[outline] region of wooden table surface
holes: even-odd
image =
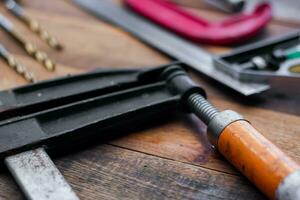
[[[173,117],[140,132],[134,132],[121,138],[96,144],[59,157],[54,158],[54,162],[64,175],[79,196],[84,200],[107,199],[242,199],[266,199],[263,195],[212,148],[207,141],[205,133],[206,127],[199,121],[191,116]],[[46,1],[38,0],[24,0],[23,4],[30,15],[37,19],[64,44],[65,48],[61,53],[52,50],[29,31],[1,6],[1,12],[12,20],[23,35],[48,53],[58,64],[57,71],[53,73],[47,72],[38,64],[26,55],[22,49],[8,36],[4,32],[0,32],[1,41],[20,61],[28,66],[37,76],[41,80],[67,74],[81,73],[99,67],[138,67],[153,66],[170,62],[168,58],[148,47],[123,31],[86,14],[67,1],[57,0]],[[218,107],[222,109],[231,108],[241,113],[269,139],[281,148],[296,161],[300,162],[300,94],[299,89],[282,92],[276,89],[250,99],[244,98],[219,85],[193,73],[195,80],[199,81],[207,91],[209,99]],[[3,169],[0,172],[0,199],[7,199],[11,200],[24,199],[7,170]],[[6,89],[27,84],[5,65],[1,59],[0,64],[0,89]],[[298,28],[298,24],[273,21],[268,27],[258,38],[263,38],[283,34]],[[192,11],[206,16],[211,19],[218,20],[225,15],[209,8],[196,0],[176,0],[179,2],[195,6]],[[209,50],[215,53],[228,51],[230,48],[206,46]]]

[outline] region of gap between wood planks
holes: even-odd
[[[139,153],[155,157],[167,160],[172,161],[179,163],[180,163],[203,169],[211,170],[217,172],[227,174],[231,176],[241,177],[241,174],[237,173],[238,174],[231,173],[213,168],[203,166],[194,164],[192,163],[182,161],[166,157],[149,153],[138,150],[131,148],[121,146],[113,144],[114,143],[107,143],[105,144],[109,145],[123,149]]]

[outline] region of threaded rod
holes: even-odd
[[[208,124],[219,112],[219,110],[217,109],[205,99],[202,95],[196,93],[191,95],[190,95],[188,99],[188,105],[191,111],[203,121],[204,123],[208,125]]]

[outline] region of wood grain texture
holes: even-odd
[[[195,116],[183,115],[168,120],[164,123],[156,124],[151,128],[136,132],[115,140],[93,146],[65,155],[54,160],[58,167],[82,199],[266,199],[218,153],[208,143],[205,132],[206,127]],[[152,66],[169,62],[166,57],[143,44],[121,30],[98,20],[81,11],[68,1],[56,0],[49,1],[35,0],[24,0],[23,4],[30,15],[39,20],[43,26],[59,39],[65,46],[64,52],[57,52],[51,49],[10,14],[1,7],[0,11],[14,21],[18,29],[30,40],[36,44],[58,63],[57,71],[53,73],[47,72],[38,64],[30,58],[4,33],[0,31],[1,42],[23,63],[33,70],[40,80],[67,74],[79,73],[90,70],[96,67],[139,67]],[[191,74],[207,91],[209,97],[215,105],[222,109],[233,109],[243,114],[262,133],[296,161],[300,162],[300,146],[298,142],[300,138],[300,117],[293,114],[300,114],[299,100],[300,96],[300,91],[292,93],[283,93],[276,90],[252,99],[246,99],[201,76]],[[18,200],[24,198],[21,194],[7,171],[3,168],[0,172],[0,199]],[[7,67],[4,62],[0,61],[0,82],[0,88],[5,89],[25,84],[26,83]],[[273,23],[268,28],[259,38],[282,34],[297,28]],[[209,10],[199,9],[194,12],[217,19],[225,15]],[[215,53],[228,51],[229,47],[217,47],[205,46],[208,50]]]
[[[72,154],[55,162],[58,167],[63,173],[67,180],[72,183],[74,188],[82,199],[90,200],[99,199],[198,199],[237,199],[243,195],[246,199],[263,199],[262,195],[256,191],[254,187],[248,185],[245,179],[215,171],[196,167],[195,166],[162,158],[109,145],[103,145],[95,147]],[[0,196],[5,199],[22,199],[20,196],[14,197],[13,193],[17,193],[16,188],[9,188],[10,181],[5,179],[6,184],[1,186],[2,190],[6,189],[5,193],[1,193]],[[240,185],[239,190],[235,189],[236,185]]]

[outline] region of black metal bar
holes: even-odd
[[[113,84],[110,80],[106,79],[102,83],[95,80],[109,72],[97,72],[79,76],[61,79],[60,82],[67,84],[60,87],[56,90],[52,88],[57,86],[51,81],[14,90],[15,94],[21,95],[17,91],[23,91],[22,95],[27,95],[28,100],[33,97],[33,103],[23,98],[23,104],[28,106],[21,107],[28,112],[0,121],[0,157],[3,158],[8,155],[17,153],[37,147],[44,146],[50,149],[60,148],[74,140],[80,141],[84,138],[88,138],[116,130],[121,130],[131,125],[136,125],[138,121],[155,119],[158,114],[174,112],[178,110],[182,96],[181,91],[175,91],[169,86],[167,82],[161,75],[165,69],[172,67],[172,65],[168,65],[150,70],[144,70],[139,72],[130,70],[121,71],[120,75]],[[46,98],[36,99],[37,91],[41,91],[40,89],[52,91],[54,100],[48,95]],[[82,88],[76,87],[78,78],[80,80],[86,80],[86,83],[93,83],[92,85]],[[75,87],[72,92],[65,94],[63,90]],[[75,101],[69,98],[75,95],[82,96]],[[92,95],[87,92],[98,90],[102,92],[96,92]],[[8,97],[3,99],[11,98],[8,92],[4,92],[2,98],[8,93]],[[44,105],[37,109],[36,104]],[[99,83],[100,89],[93,85]],[[60,106],[54,106],[56,100]],[[29,108],[36,108],[29,113]],[[117,76],[117,72],[110,72]],[[52,104],[47,106],[48,103]]]
[[[103,94],[108,92],[112,92],[118,89],[128,87],[138,83],[137,80],[138,70],[124,69],[112,70],[104,69],[80,75],[71,76],[55,79],[21,87],[10,90],[0,92],[0,121],[2,121],[16,116],[20,116],[43,110],[48,109],[68,103],[74,102],[83,99]]]

